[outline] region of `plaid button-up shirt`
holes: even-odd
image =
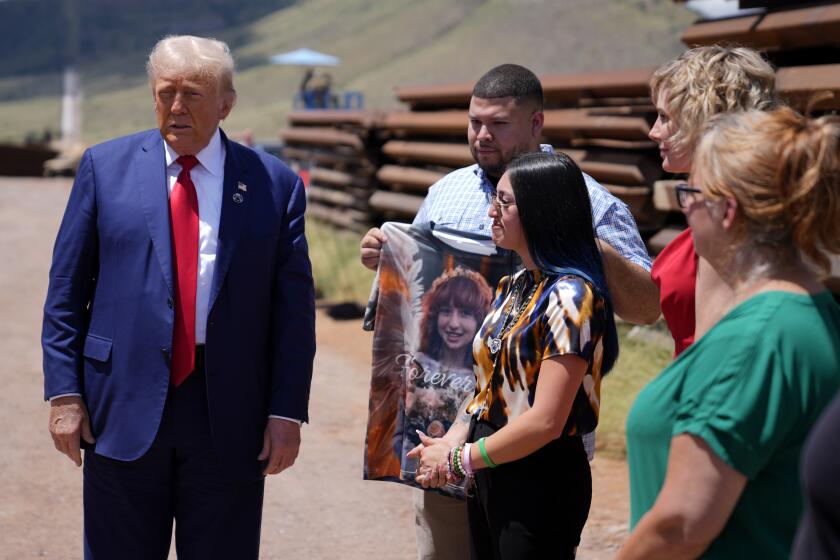
[[[495,188],[478,165],[474,165],[453,171],[431,186],[425,199],[413,222],[419,224],[430,222],[458,231],[491,237],[492,218],[487,215],[491,195],[495,192]],[[649,271],[651,267],[651,260],[640,236],[634,219],[626,204],[612,194],[591,177],[584,173],[592,207],[593,223],[596,236],[610,245],[625,258]],[[552,146],[544,144],[540,146],[543,152],[554,152]]]

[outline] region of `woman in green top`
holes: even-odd
[[[787,108],[772,111],[721,115],[711,120],[695,154],[686,216],[692,227],[696,252],[707,260],[734,293],[733,309],[640,393],[626,421],[631,492],[631,534],[618,558],[787,558],[803,505],[797,467],[807,432],[840,386],[840,309],[802,257],[826,269],[829,263],[823,251],[840,252],[840,125],[835,118],[807,119]]]

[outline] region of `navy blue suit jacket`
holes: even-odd
[[[158,430],[169,385],[169,367],[174,321],[173,274],[164,147],[157,129],[116,139],[90,148],[82,158],[55,245],[45,309],[42,337],[46,398],[66,393],[81,393],[88,408],[97,453],[117,460],[136,460],[148,450]],[[234,479],[253,479],[261,476],[257,460],[269,414],[308,420],[308,400],[315,345],[313,284],[304,227],[305,196],[302,181],[278,159],[229,141],[222,133],[226,153],[222,205],[216,260],[206,328],[206,369],[208,401],[213,443],[224,470]]]

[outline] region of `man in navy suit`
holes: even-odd
[[[308,420],[308,400],[314,351],[314,292],[304,228],[305,197],[301,180],[277,159],[230,142],[218,126],[235,104],[232,58],[224,42],[181,35],[161,40],[151,52],[147,66],[159,128],[105,142],[88,150],[81,161],[55,245],[43,325],[45,396],[51,402],[50,429],[56,448],[80,466],[84,447],[85,558],[167,558],[174,519],[178,558],[258,558],[264,476],[279,473],[294,463],[300,444],[300,423]]]

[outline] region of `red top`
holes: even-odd
[[[675,343],[675,358],[694,342],[695,326],[695,289],[697,274],[697,260],[690,227],[672,240],[655,259],[651,272],[652,278],[659,288],[661,309]]]

